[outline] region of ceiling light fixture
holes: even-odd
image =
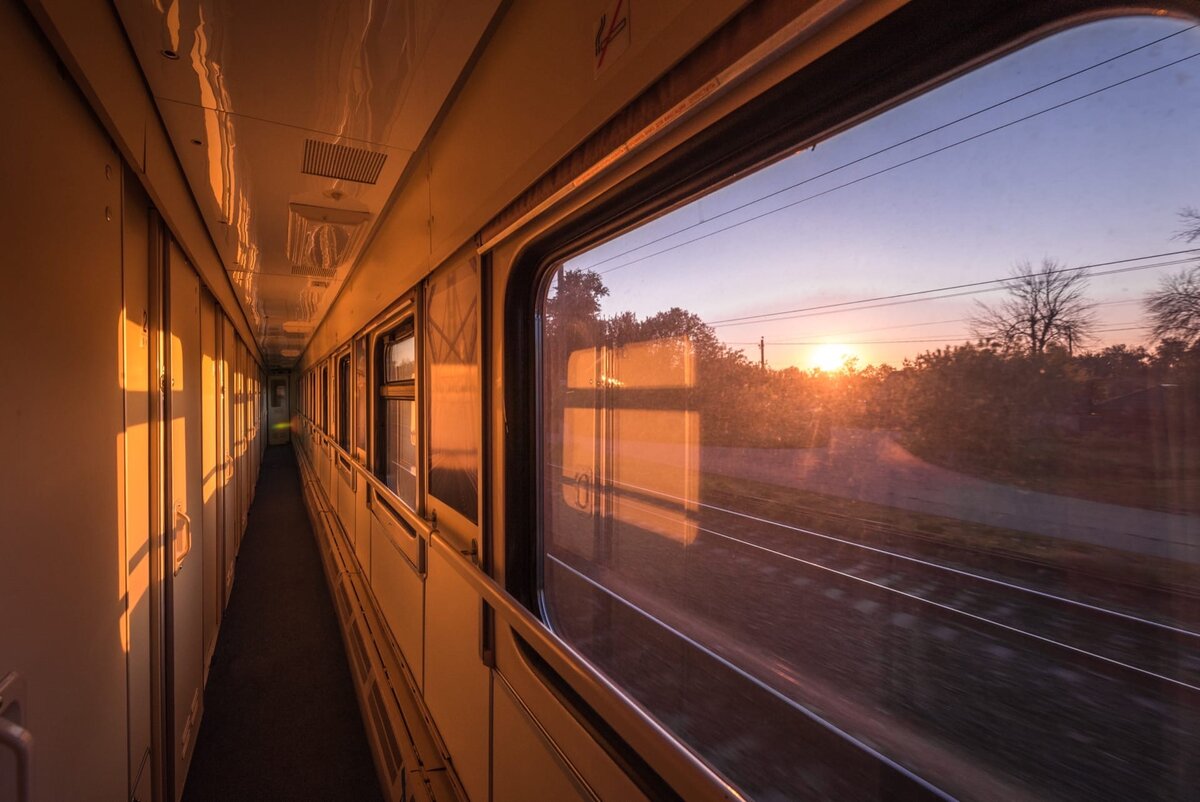
[[[288,245],[288,257],[295,268],[293,273],[331,277],[353,252],[365,230],[365,224],[370,217],[370,212],[364,208],[330,207],[293,202],[289,206]]]

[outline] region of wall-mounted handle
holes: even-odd
[[[174,538],[174,569],[173,574],[177,576],[182,567],[184,560],[192,548],[192,523],[190,517],[183,511],[182,503],[177,503],[175,513],[177,518],[176,529],[178,529],[178,522],[181,518],[185,525],[186,537],[182,538],[178,537]]]
[[[17,722],[6,716],[6,710],[12,713],[20,710],[25,683],[17,673],[13,672],[0,679],[0,745],[12,749],[16,758],[16,802],[32,802],[32,759],[34,740],[30,731]]]

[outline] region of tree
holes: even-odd
[[[1043,259],[1040,268],[1035,269],[1028,261],[1018,262],[1006,287],[1010,297],[993,307],[977,301],[977,312],[969,318],[970,329],[975,336],[990,343],[1000,344],[1007,351],[1020,351],[1032,354],[1043,354],[1051,344],[1063,345],[1069,353],[1088,339],[1094,326],[1093,305],[1085,296],[1088,278],[1085,271],[1067,269],[1051,259]]]
[[[544,306],[545,328],[545,339],[565,355],[577,349],[600,344],[603,327],[599,317],[601,299],[610,293],[598,274],[588,270],[562,269],[556,276],[554,282],[554,294],[547,298]]]
[[[1156,340],[1178,339],[1187,344],[1200,343],[1200,265],[1178,273],[1162,277],[1157,290],[1148,294],[1144,300],[1144,307],[1151,320],[1151,333]]]
[[[1187,346],[1200,345],[1200,265],[1160,279],[1159,288],[1145,297],[1144,307],[1151,320],[1151,329],[1153,337],[1161,342],[1178,340],[1186,350]],[[1200,210],[1193,207],[1185,207],[1178,212],[1182,227],[1175,237],[1189,243],[1200,241]]]
[[[1189,206],[1180,210],[1178,214],[1183,227],[1175,236],[1180,239],[1190,243],[1200,240],[1200,210]]]

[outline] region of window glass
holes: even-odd
[[[322,430],[328,433],[329,387],[328,367],[322,367],[321,372],[321,405],[320,416]]]
[[[355,369],[355,395],[356,405],[355,428],[356,435],[355,439],[359,459],[365,459],[367,451],[368,426],[367,415],[367,342],[365,337],[360,337],[355,343],[354,357]]]
[[[394,382],[414,379],[415,373],[415,340],[411,336],[390,343],[385,347],[384,374],[384,382]]]
[[[411,508],[417,508],[418,427],[415,378],[415,343],[411,321],[380,338],[377,355],[381,367],[379,387],[380,405],[379,428],[380,446],[377,450],[378,474],[388,487]]]
[[[756,799],[872,797],[886,792],[875,772],[850,770],[856,756],[880,756],[946,793],[961,798],[1185,798],[1200,782],[1200,213],[1200,30],[1163,16],[1092,22],[1040,41],[555,265],[542,304],[541,374],[543,598],[551,626],[697,752]]]
[[[349,353],[338,360],[338,430],[337,434],[339,445],[344,449],[349,449],[350,439],[350,357]]]
[[[426,321],[430,402],[430,492],[475,524],[478,517],[479,469],[479,424],[481,417],[479,362],[479,272],[476,260],[469,260],[435,275],[429,283]]]
[[[385,404],[386,426],[386,484],[404,501],[411,507],[415,507],[417,460],[416,436],[417,430],[415,401],[402,399],[386,399]]]

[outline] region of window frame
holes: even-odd
[[[542,426],[546,405],[542,347],[543,303],[549,281],[560,263],[809,146],[813,145],[1001,57],[1060,31],[1104,18],[1157,13],[1159,8],[1195,19],[1200,17],[1200,3],[1176,1],[1151,9],[1108,0],[1069,0],[1004,2],[992,0],[958,4],[944,0],[913,0],[695,133],[598,188],[587,196],[566,202],[550,220],[526,236],[507,271],[503,303],[503,396],[507,431],[504,435],[504,588],[554,632],[544,594],[545,522],[543,514],[547,447]],[[934,797],[934,788],[881,755],[864,753],[866,763],[879,771],[874,783],[881,796]],[[571,684],[544,665],[530,646],[522,647],[527,662],[549,686]],[[814,752],[846,745],[845,737],[823,732],[813,723]],[[673,732],[669,737],[687,751],[692,748]],[[595,715],[585,707],[578,716]]]
[[[319,371],[320,379],[319,383],[320,387],[320,428],[324,434],[329,435],[331,427],[330,405],[331,401],[330,384],[330,374],[329,362],[326,358],[321,364]]]
[[[1200,21],[1200,1],[1174,0],[1152,9],[1114,0],[1019,0],[982,0],[964,5],[947,0],[913,0],[696,133],[592,198],[581,201],[532,237],[512,262],[504,300],[505,375],[505,403],[513,426],[505,456],[506,537],[505,541],[506,589],[548,624],[541,600],[542,510],[542,443],[540,423],[544,400],[541,344],[542,300],[557,266],[569,259],[802,150],[815,145],[967,73],[1061,31],[1101,19],[1167,12]],[[512,442],[528,444],[524,449],[513,449]]]
[[[350,348],[342,348],[332,358],[334,373],[335,397],[334,437],[336,445],[348,454],[350,450],[350,438],[353,428],[353,415],[352,360]],[[345,375],[342,374],[345,367]]]
[[[352,338],[350,347],[351,359],[351,382],[353,386],[353,420],[350,438],[351,446],[348,450],[358,462],[364,466],[370,465],[369,457],[371,448],[372,381],[370,333],[361,333]],[[362,386],[357,383],[360,373],[364,378]]]
[[[368,427],[371,475],[389,492],[392,499],[417,515],[422,514],[425,484],[424,469],[425,440],[421,374],[423,361],[420,351],[419,323],[415,305],[407,297],[402,304],[402,309],[375,328],[366,337],[368,366],[367,382],[369,395],[368,414],[373,416],[374,425]],[[417,424],[415,428],[416,438],[416,464],[414,498],[409,502],[387,483],[387,425],[386,404],[388,400],[410,401],[415,405]],[[406,339],[412,339],[414,364],[412,378],[388,382],[383,364],[388,345]]]

